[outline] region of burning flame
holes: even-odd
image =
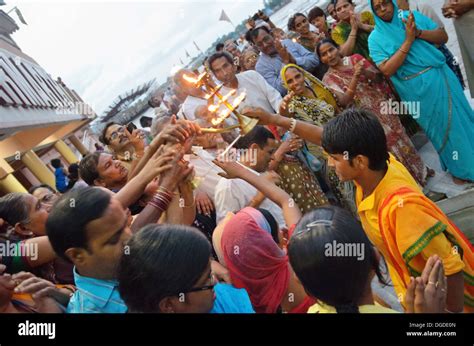
[[[219,107],[219,105],[210,105],[208,108],[209,111],[213,113],[217,111]]]
[[[245,98],[246,96],[245,92],[242,92],[240,95],[235,98],[230,106],[230,109],[227,109],[223,110],[217,118],[210,120],[214,127],[220,124],[229,116],[232,111],[232,110],[236,109]],[[237,90],[232,90],[231,92],[224,96],[220,103],[221,103],[228,98],[231,94],[235,94]],[[218,108],[220,106],[216,106],[212,105],[214,107],[212,108],[217,107]],[[211,110],[211,106],[210,105],[209,110]]]
[[[204,72],[200,74],[197,79],[191,76],[184,74],[183,73],[183,77],[185,80],[194,84],[198,84],[206,75],[206,72]]]
[[[218,118],[212,119],[211,122],[214,126],[216,126],[220,124],[229,116],[231,111],[227,109],[222,111]]]

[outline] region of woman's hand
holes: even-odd
[[[259,125],[271,125],[275,123],[275,115],[272,114],[267,112],[261,108],[257,107],[252,107],[246,106],[243,110],[241,114],[251,118],[255,118],[259,120]]]
[[[414,16],[412,12],[410,10],[410,12],[407,19],[402,19],[403,23],[405,23],[406,35],[406,41],[410,43],[410,44],[414,42],[416,38],[417,30],[417,29]]]
[[[211,271],[215,276],[219,282],[224,282],[230,284],[232,284],[230,273],[227,268],[226,268],[221,264],[215,260],[211,260]]]
[[[227,179],[232,179],[239,178],[246,172],[246,168],[244,167],[240,164],[235,161],[233,161],[227,160],[227,161],[215,159],[215,160],[211,161],[225,172],[219,172],[218,175]]]
[[[31,294],[34,301],[38,309],[42,312],[62,312],[55,304],[58,303],[66,307],[73,292],[65,288],[59,288],[49,281],[35,276],[34,274],[27,272],[21,272],[13,275],[12,277],[18,284],[14,290],[15,293],[22,293]]]
[[[358,17],[355,13],[351,13],[350,16],[351,34],[355,34],[357,33],[359,28],[360,28],[360,22]]]
[[[362,73],[363,69],[364,62],[361,60],[362,61],[357,62],[354,67],[354,72],[353,79],[354,77],[357,81],[359,79]]]
[[[214,205],[212,201],[206,193],[202,191],[197,191],[195,198],[195,201],[197,208],[198,213],[210,216],[212,212],[215,208]]]
[[[172,143],[181,143],[193,135],[201,133],[199,125],[189,121],[185,120],[177,120],[175,114],[171,118],[171,122],[161,131],[155,139],[161,143],[169,142]]]
[[[410,277],[410,282],[407,288],[405,299],[407,313],[441,313],[445,312],[447,292],[447,280],[444,271],[444,267],[440,258],[436,255],[429,257],[421,276],[416,278]]]
[[[279,114],[288,117],[290,117],[291,114],[289,110],[289,104],[292,99],[295,95],[296,94],[292,91],[290,91],[282,100],[279,107]]]

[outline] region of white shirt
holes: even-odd
[[[246,97],[239,108],[241,110],[246,105],[254,107],[260,107],[270,113],[278,113],[282,98],[279,92],[269,84],[266,81],[257,71],[249,70],[236,75],[238,81],[237,96],[244,91],[246,92]],[[220,92],[224,95],[231,91],[231,88],[223,86]],[[234,97],[231,97],[229,100],[233,101]]]
[[[215,189],[214,202],[216,210],[216,220],[218,224],[225,216],[229,212],[237,212],[246,207],[258,192],[256,188],[242,179],[227,179],[221,177]],[[283,213],[280,207],[266,197],[259,207],[268,210],[272,215],[274,217],[280,228],[287,227],[283,217]],[[254,173],[259,174],[257,173],[252,170]]]
[[[223,171],[212,162],[214,156],[206,150],[202,149],[196,152],[198,155],[193,154],[185,155],[185,159],[189,161],[194,167],[195,171],[195,178],[197,178],[198,182],[197,190],[201,191],[206,193],[210,199],[214,202],[215,189],[221,177],[216,174]]]
[[[202,105],[207,106],[207,100],[188,95],[181,107],[181,108],[177,115],[180,119],[194,120],[196,119],[195,114],[195,109],[200,106]]]

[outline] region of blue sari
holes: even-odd
[[[419,114],[412,115],[423,129],[439,153],[443,167],[457,178],[474,181],[474,114],[455,75],[446,63],[446,57],[433,44],[421,39],[415,39],[403,64],[391,78],[396,89],[403,101],[419,102]],[[399,10],[396,1],[392,1],[394,8],[394,14],[391,22],[386,22],[377,16],[372,7],[372,0],[368,1],[374,15],[375,21],[375,27],[369,38],[369,49],[371,58],[378,65],[389,59],[401,46],[405,39],[405,26],[401,18],[407,19],[409,12]],[[438,27],[432,20],[417,11],[413,11],[417,28],[423,30],[433,30]]]

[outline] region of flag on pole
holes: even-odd
[[[193,44],[194,44],[197,50],[201,52],[201,50],[195,41],[193,39]]]
[[[27,25],[27,24],[22,14],[19,9],[15,7],[15,11],[19,19],[23,24]]]
[[[234,25],[227,14],[226,14],[224,10],[222,10],[219,20],[220,21],[226,21],[232,24],[233,25]]]
[[[186,56],[187,58],[191,58],[191,57],[187,50],[185,49]]]

